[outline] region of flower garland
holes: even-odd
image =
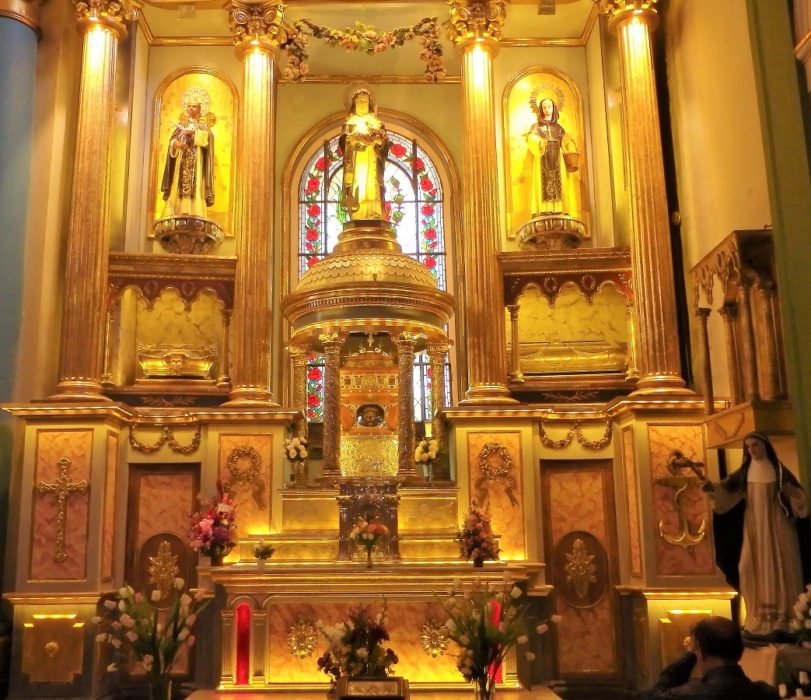
[[[190,443],[184,446],[177,442],[170,426],[163,426],[159,439],[153,445],[147,445],[139,441],[135,436],[135,425],[129,425],[129,443],[133,449],[149,454],[153,453],[159,450],[163,445],[168,443],[171,450],[177,453],[187,455],[194,453],[200,447],[201,437],[201,427],[198,425]]]
[[[539,431],[542,444],[549,449],[566,449],[575,437],[582,446],[588,449],[595,451],[603,449],[611,442],[612,432],[612,421],[608,419],[603,436],[597,440],[589,440],[583,433],[579,421],[575,421],[565,437],[558,440],[555,440],[549,437],[544,428],[543,423],[539,423]]]
[[[446,72],[442,59],[443,51],[439,41],[438,21],[436,17],[422,19],[411,27],[400,27],[388,32],[380,32],[373,27],[356,21],[353,27],[346,27],[343,31],[325,26],[320,26],[306,19],[301,19],[293,23],[288,42],[283,46],[288,56],[288,62],[282,72],[282,79],[294,81],[299,81],[309,72],[307,43],[308,35],[324,41],[331,46],[340,46],[350,51],[359,51],[371,55],[404,45],[406,41],[411,41],[419,37],[421,48],[419,57],[425,64],[426,79],[430,82],[437,82]]]

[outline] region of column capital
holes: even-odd
[[[0,17],[5,17],[16,20],[29,27],[39,35],[39,8],[41,4],[41,0],[0,0]]]
[[[230,26],[238,54],[243,55],[247,52],[253,50],[274,53],[278,51],[280,45],[287,40],[288,33],[283,23],[285,4],[276,1],[255,3],[231,0],[226,6],[229,16]]]
[[[126,36],[126,23],[136,18],[141,5],[137,0],[73,0],[74,12],[78,25],[84,32],[99,26],[109,29],[120,39]]]
[[[649,24],[651,30],[655,29],[659,21],[659,15],[656,9],[658,0],[594,0],[600,12],[609,17],[609,26],[614,29],[620,23],[637,17]]]
[[[494,49],[501,37],[502,30],[506,15],[505,0],[450,0],[449,37],[453,43],[463,46],[472,42],[482,44]]]

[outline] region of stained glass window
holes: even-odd
[[[445,202],[441,179],[431,159],[416,140],[389,129],[390,149],[384,171],[386,219],[394,226],[397,239],[404,253],[416,259],[430,271],[440,289],[446,289]],[[298,270],[299,276],[333,250],[348,214],[340,199],[343,176],[343,162],[336,134],[318,147],[307,162],[298,189],[299,223]],[[321,422],[323,415],[323,357],[313,356],[308,360],[307,403],[308,421]],[[431,419],[430,369],[427,357],[418,354],[415,359],[415,420],[426,421]],[[446,363],[446,402],[450,402],[449,368]]]

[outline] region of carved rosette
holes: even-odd
[[[287,638],[287,647],[291,654],[298,659],[304,659],[310,657],[314,652],[317,641],[317,630],[314,624],[309,620],[303,619],[299,619],[289,628]]]
[[[79,26],[86,30],[96,26],[101,25],[112,30],[121,38],[126,35],[125,22],[136,19],[138,11],[138,5],[130,0],[80,0],[74,3],[74,12]]]
[[[439,621],[431,619],[423,624],[420,635],[420,640],[425,654],[433,659],[443,656],[450,642],[448,628]]]
[[[288,33],[283,24],[285,5],[278,2],[273,2],[258,4],[239,2],[232,0],[228,6],[230,27],[234,37],[234,42],[240,52],[256,48],[264,50],[276,51],[281,43],[287,41]]]
[[[506,17],[505,0],[450,0],[449,37],[454,43],[465,42],[473,40],[485,40],[496,42],[500,41],[503,25]]]

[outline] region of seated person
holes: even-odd
[[[764,682],[753,682],[746,676],[738,663],[743,653],[743,643],[740,630],[731,620],[720,617],[709,617],[699,622],[692,628],[685,653],[663,670],[659,680],[653,688],[638,694],[638,700],[665,700],[681,698],[695,700],[780,700],[776,689]],[[689,680],[694,666],[702,677]]]
[[[373,428],[377,428],[383,426],[384,416],[383,408],[379,405],[375,404],[363,404],[357,409],[356,416],[356,423],[358,427]]]

